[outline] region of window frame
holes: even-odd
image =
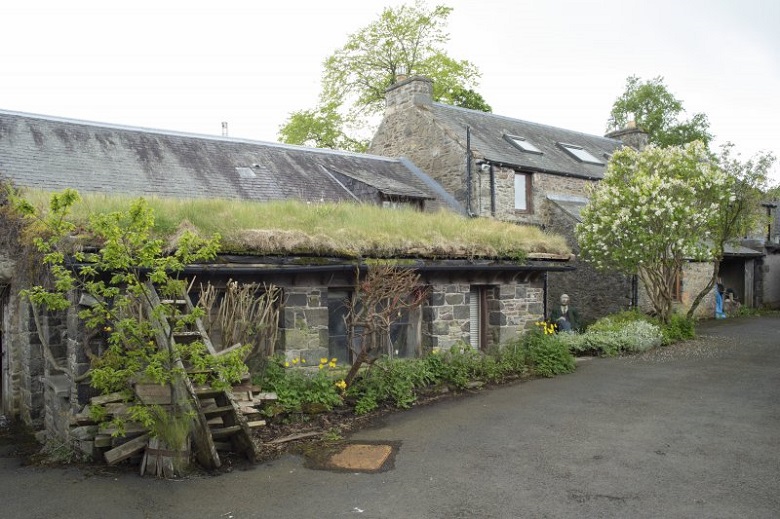
[[[532,174],[520,171],[515,171],[513,179],[513,190],[514,194],[513,209],[516,214],[533,214],[532,182]],[[518,176],[522,176],[524,178],[525,190],[525,209],[521,209],[517,207],[517,183]]]
[[[543,155],[543,151],[527,139],[524,137],[519,136],[510,134],[503,134],[504,139],[517,149],[525,153],[533,154],[538,155]]]
[[[603,166],[605,165],[605,163],[582,146],[569,143],[560,142],[556,143],[570,156],[582,163]]]

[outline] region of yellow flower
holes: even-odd
[[[319,364],[318,367],[318,369],[322,370],[324,368],[325,364]]]
[[[303,358],[299,359],[301,360],[301,363],[305,364],[306,362],[307,361]]]
[[[110,332],[112,331],[112,327],[108,326],[107,326],[102,329],[106,332]]]
[[[284,364],[285,367],[290,367],[290,363],[286,361]]]
[[[337,358],[332,358],[330,362],[335,363],[337,362]]]
[[[335,383],[335,385],[342,391],[346,389],[347,385],[345,381],[343,380],[341,380]]]
[[[335,364],[337,363],[332,361],[329,363],[329,367],[334,368],[335,368],[337,364]]]
[[[292,360],[292,362],[294,365],[298,363],[300,361],[298,360],[300,359],[296,358]]]
[[[320,364],[326,364],[328,363],[328,359],[326,358],[321,358],[320,360]]]

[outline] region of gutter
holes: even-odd
[[[328,274],[352,272],[357,268],[362,272],[368,271],[368,264],[363,263],[358,265],[338,265],[292,266],[286,267],[282,266],[238,265],[233,266],[204,264],[198,265],[191,265],[184,268],[183,273],[188,274],[210,273],[219,274],[304,274]],[[445,272],[524,272],[559,272],[576,270],[574,266],[566,265],[441,265],[401,265],[399,267],[413,269],[422,273]]]
[[[552,170],[536,166],[527,166],[523,165],[506,163],[495,161],[485,158],[484,162],[490,165],[496,165],[496,166],[514,169],[522,171],[543,173],[553,175],[571,178],[576,178],[588,180],[603,180],[603,174],[601,177],[589,176],[578,174],[569,173]]]

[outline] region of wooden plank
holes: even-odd
[[[90,399],[90,403],[94,405],[103,405],[107,403],[120,402],[126,400],[126,395],[122,392],[109,393],[111,394],[95,396]]]
[[[242,343],[238,343],[222,350],[216,352],[216,356],[221,356],[237,350],[243,347]]]
[[[233,392],[233,396],[234,400],[241,402],[251,402],[252,400],[252,396],[251,392],[242,391],[240,392]]]
[[[248,383],[243,383],[232,386],[232,390],[235,394],[235,392],[246,392],[257,393],[261,392],[261,387],[257,385],[253,384],[246,382]]]
[[[215,389],[209,386],[199,386],[194,388],[194,392],[197,397],[202,399],[209,398],[213,398],[224,394],[224,390]]]
[[[120,446],[110,450],[103,454],[108,465],[113,465],[122,461],[138,453],[146,447],[149,438],[149,434],[144,434]]]
[[[237,425],[226,427],[216,429],[212,429],[211,432],[212,438],[217,439],[221,439],[232,435],[241,430],[241,426]]]
[[[278,395],[274,392],[265,392],[261,393],[258,393],[253,396],[253,401],[257,402],[268,401],[273,401],[278,399]]]
[[[308,433],[298,433],[288,436],[282,438],[278,438],[265,443],[269,444],[276,444],[283,443],[296,440],[319,436],[323,434],[322,432],[310,432]]]
[[[99,434],[95,436],[94,443],[95,448],[102,448],[111,447],[112,443],[112,436],[105,434]]]
[[[135,393],[142,402],[147,405],[156,404],[166,405],[172,403],[171,387],[166,384],[135,384],[134,389]]]
[[[182,306],[186,305],[186,300],[182,299],[175,299],[177,300],[169,299],[162,299],[160,302],[161,305],[173,305]]]
[[[232,405],[225,406],[218,406],[206,408],[203,409],[204,415],[207,417],[217,416],[233,412],[234,409]]]
[[[127,403],[114,402],[105,404],[104,407],[108,415],[119,416],[123,416],[127,415],[129,406]]]
[[[125,422],[123,429],[126,436],[130,436],[148,432],[147,428],[136,422]],[[119,428],[116,426],[108,423],[100,424],[99,434],[113,435],[119,432]]]
[[[262,427],[266,425],[266,421],[264,420],[257,420],[253,421],[249,421],[247,425],[251,428]]]

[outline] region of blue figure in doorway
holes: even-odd
[[[727,317],[723,309],[724,295],[724,285],[723,285],[720,277],[719,276],[716,286],[716,291],[715,298],[716,296],[715,315],[715,319],[722,319]]]

